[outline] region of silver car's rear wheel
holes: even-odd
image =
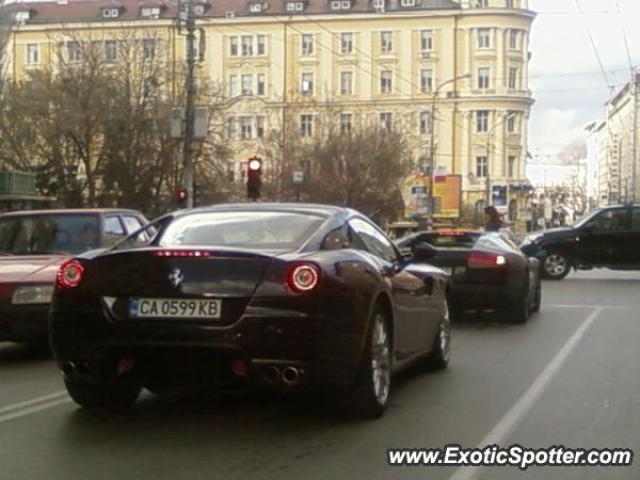
[[[389,338],[386,321],[382,315],[378,314],[374,321],[373,334],[371,337],[371,369],[374,394],[377,401],[381,406],[385,405],[388,399],[391,379],[390,356],[390,347]]]
[[[557,252],[552,252],[544,259],[543,266],[543,270],[545,277],[552,279],[561,279],[567,276],[571,267],[569,259],[564,254]]]

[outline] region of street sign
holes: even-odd
[[[292,180],[293,180],[293,184],[297,186],[302,185],[304,182],[304,171],[301,169],[297,169],[293,171],[293,175]]]
[[[412,194],[415,195],[426,195],[428,194],[428,190],[426,186],[416,186],[412,187]]]

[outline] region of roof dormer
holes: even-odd
[[[153,19],[158,19],[164,10],[164,5],[160,2],[151,0],[141,3],[139,9],[139,15],[144,18]]]
[[[101,17],[105,19],[116,19],[120,17],[124,11],[124,7],[122,4],[115,2],[110,2],[100,6]]]
[[[303,12],[306,8],[307,4],[307,0],[285,0],[285,11],[288,13],[299,13]]]
[[[252,1],[248,2],[248,7],[249,13],[254,14],[258,14],[264,12],[268,7],[268,3],[263,1]]]
[[[332,11],[347,11],[351,10],[353,2],[352,0],[329,0],[329,6]]]
[[[16,24],[21,25],[23,25],[27,23],[32,17],[33,12],[29,9],[22,9],[20,10],[16,10],[13,14],[13,18]]]

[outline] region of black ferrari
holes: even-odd
[[[542,290],[539,272],[539,260],[529,257],[514,243],[509,234],[502,232],[487,232],[469,229],[420,232],[395,241],[401,252],[411,252],[426,242],[438,250],[437,255],[428,262],[443,269],[451,275],[452,306],[450,314],[455,318],[466,310],[498,310],[508,320],[514,323],[526,323],[530,313],[540,311],[542,299]]]
[[[320,389],[338,392],[341,403],[359,415],[380,416],[388,403],[392,374],[417,361],[436,369],[445,368],[449,360],[449,286],[446,272],[415,260],[411,255],[402,256],[385,234],[365,216],[346,208],[299,204],[237,204],[182,211],[161,217],[109,250],[87,254],[64,262],[58,273],[51,312],[51,344],[70,396],[81,406],[130,405],[137,399],[143,386],[156,394],[189,381],[223,385],[236,382],[268,386],[283,390]],[[415,248],[415,259],[428,260],[436,253],[432,247]]]

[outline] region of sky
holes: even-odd
[[[611,94],[610,86],[617,92],[631,79],[630,66],[640,62],[640,0],[529,0],[529,8],[538,13],[533,25],[531,39],[530,85],[536,102],[533,108],[530,121],[530,153],[534,156],[554,155],[570,143],[585,136],[584,127],[592,121],[604,119],[605,103]],[[625,36],[629,47],[629,56],[625,45]],[[601,69],[596,50],[603,64]],[[595,45],[595,51],[590,38],[589,31]]]

